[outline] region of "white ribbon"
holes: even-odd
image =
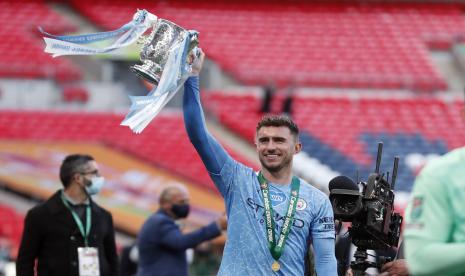
[[[135,133],[141,133],[144,129],[179,90],[187,79],[191,71],[191,67],[186,61],[191,36],[199,34],[195,31],[189,31],[184,34],[183,40],[176,45],[170,50],[169,55],[159,82],[157,86],[151,90],[147,96],[129,96],[132,104],[128,113],[121,125],[128,126]],[[42,33],[49,37],[44,37],[46,45],[45,52],[53,54],[53,57],[65,55],[91,55],[105,53],[127,46],[133,43],[141,36],[145,33],[147,29],[153,27],[157,20],[156,16],[144,10],[138,10],[131,21],[120,28],[114,31],[72,36],[57,36],[49,34],[40,29]],[[107,40],[118,36],[121,35],[112,45],[104,48],[97,48],[81,45],[94,42]]]
[[[122,125],[130,127],[134,133],[141,133],[143,130],[180,89],[189,76],[191,68],[186,62],[186,52],[190,41],[189,34],[185,34],[183,41],[177,44],[171,49],[159,83],[147,96],[130,96],[132,104],[129,112],[121,124]]]
[[[153,26],[157,20],[157,16],[150,13],[145,10],[139,10],[134,16],[132,21],[126,24],[119,29],[111,32],[105,32],[86,35],[66,36],[53,36],[39,29],[44,34],[51,37],[43,37],[46,44],[45,52],[52,54],[54,57],[66,55],[93,55],[97,54],[108,53],[120,48],[125,47],[135,42],[139,37],[143,35],[146,30]],[[122,32],[126,32],[109,46],[103,48],[99,48],[84,46],[82,44],[111,39]]]

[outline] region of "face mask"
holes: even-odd
[[[190,208],[189,204],[173,204],[171,210],[176,216],[178,218],[185,218],[188,216],[190,209]]]
[[[105,181],[104,178],[105,177],[99,176],[101,177],[93,176],[91,180],[91,184],[85,186],[86,192],[90,195],[94,195],[99,193],[103,186]]]

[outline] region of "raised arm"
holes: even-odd
[[[206,127],[204,115],[200,101],[199,88],[199,76],[189,77],[184,86],[183,109],[185,126],[190,140],[199,154],[210,175],[219,175],[226,162],[232,159],[224,149],[208,131]],[[201,64],[203,63],[204,54],[202,53],[198,64],[194,66],[193,72],[198,74],[201,68]],[[215,183],[220,190],[223,195],[226,190],[220,182],[215,180]]]
[[[222,147],[208,131],[206,127],[204,115],[200,101],[199,90],[199,76],[195,76],[188,79],[185,84],[183,107],[185,126],[190,140],[196,149],[209,172],[215,174],[219,174],[226,161],[230,157]]]

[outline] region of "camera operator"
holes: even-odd
[[[375,250],[376,257],[377,261],[381,261],[379,259],[396,255],[395,260],[385,263],[381,268],[379,276],[408,276],[409,274],[408,268],[405,260],[403,256],[403,243],[401,243],[398,249],[397,254],[391,250],[387,250],[383,251],[379,250]],[[351,249],[352,245],[348,236],[341,236],[337,238],[336,247],[336,256],[338,263],[338,276],[353,276],[352,270],[349,267],[350,260],[351,254]],[[365,275],[373,275],[368,273]]]
[[[408,276],[409,272],[406,261],[404,258],[403,250],[403,242],[401,242],[399,246],[395,260],[388,262],[382,266],[380,276]]]

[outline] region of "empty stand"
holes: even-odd
[[[129,21],[137,8],[146,9],[160,17],[171,20],[184,27],[199,30],[201,45],[206,51],[208,56],[218,62],[223,69],[230,72],[239,80],[249,84],[265,83],[270,78],[282,84],[294,81],[313,86],[387,88],[404,88],[424,91],[445,90],[446,84],[429,59],[428,47],[447,48],[455,41],[464,38],[465,23],[460,6],[448,4],[320,4],[297,1],[282,3],[278,1],[140,1],[74,0],[73,4],[81,13],[97,24],[107,29],[114,29]]]
[[[119,125],[124,117],[106,113],[83,113],[47,112],[2,111],[0,115],[0,139],[22,139],[40,141],[66,141],[93,142],[103,143],[180,175],[189,179],[209,189],[215,189],[204,166],[187,137],[181,113],[163,115],[159,115],[142,133],[137,135],[132,133],[129,128]],[[236,159],[250,165],[244,158],[227,148]]]
[[[0,238],[7,240],[11,247],[11,257],[16,258],[19,247],[21,240],[22,233],[24,225],[24,216],[18,213],[12,208],[6,205],[0,204]]]
[[[464,145],[465,137],[465,126],[461,113],[463,102],[455,102],[447,103],[439,99],[427,98],[405,99],[374,99],[370,98],[352,99],[344,97],[313,97],[295,95],[294,106],[294,118],[302,130],[303,149],[311,156],[316,158],[333,169],[341,173],[353,176],[357,167],[365,173],[372,171],[377,148],[377,141],[385,141],[385,150],[383,162],[387,169],[391,167],[394,155],[401,155],[401,167],[399,171],[398,189],[409,191],[414,177],[414,171],[406,166],[405,157],[411,154],[417,153],[425,155],[431,153],[442,154],[451,149]],[[204,94],[205,105],[218,116],[221,122],[248,140],[253,141],[256,123],[261,116],[258,112],[260,105],[260,99],[254,96],[222,93],[218,91]],[[278,113],[283,97],[279,93],[273,106],[274,113]]]
[[[89,98],[89,94],[87,90],[85,88],[77,86],[70,86],[64,88],[62,94],[62,98],[64,102],[73,103],[73,102],[78,103],[85,103],[87,102]]]
[[[7,78],[53,78],[60,82],[63,82],[80,79],[81,75],[80,69],[65,58],[53,58],[48,54],[44,53],[44,43],[36,27],[41,26],[48,32],[62,34],[77,30],[74,26],[48,7],[43,1],[0,1],[0,24],[0,51],[2,54],[0,61],[0,77]]]

